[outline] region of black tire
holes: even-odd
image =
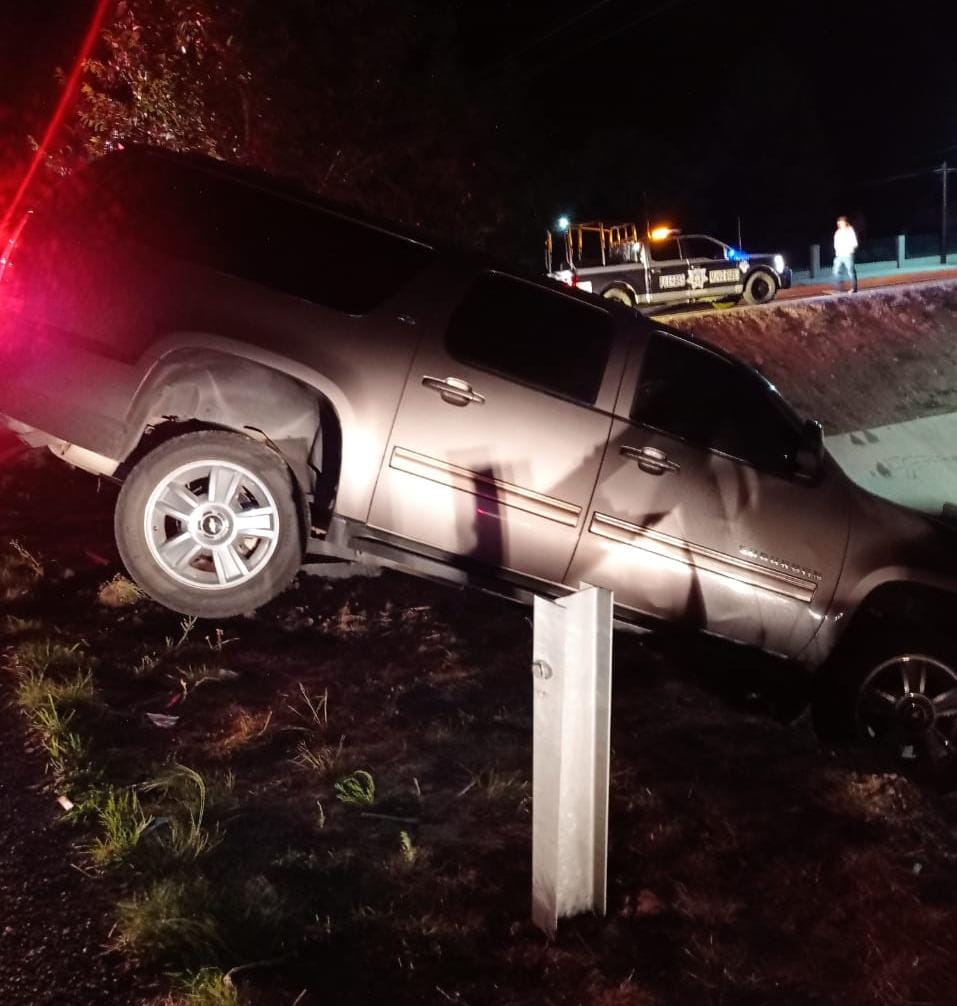
[[[835,658],[832,665],[822,670],[812,704],[815,728],[823,740],[849,742],[871,750],[885,766],[927,781],[952,785],[957,778],[957,645],[931,632],[916,634],[904,630],[849,642]]]
[[[758,305],[767,303],[774,299],[778,291],[778,283],[774,276],[764,270],[756,270],[747,276],[741,300],[750,305]]]
[[[250,612],[274,598],[290,583],[303,561],[304,526],[290,471],[276,451],[239,433],[211,430],[190,433],[168,440],[140,460],[131,470],[122,487],[115,510],[114,527],[118,550],[131,577],[152,598],[175,611],[204,618],[223,618]]]
[[[605,289],[602,293],[603,298],[615,301],[631,308],[635,308],[636,304],[634,299],[630,292],[626,288],[618,286],[614,286]]]

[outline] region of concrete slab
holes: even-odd
[[[940,515],[944,503],[957,504],[957,412],[872,429],[842,434],[825,438],[826,447],[849,477],[864,488],[891,501],[925,512]]]

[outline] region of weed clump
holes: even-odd
[[[225,947],[219,925],[211,909],[212,897],[207,880],[197,875],[187,879],[160,879],[142,893],[118,903],[117,942],[119,946],[130,950],[143,959],[166,965],[177,962],[188,967],[202,966],[224,959]]]
[[[102,584],[98,590],[97,597],[100,604],[109,608],[124,608],[133,606],[145,597],[144,593],[134,582],[121,574],[117,573],[114,577]]]
[[[337,799],[345,805],[363,808],[371,808],[375,802],[375,784],[373,776],[365,770],[359,770],[351,775],[344,777],[335,783],[334,789]]]
[[[243,1001],[236,987],[224,972],[217,968],[204,968],[195,973],[180,976],[176,982],[176,992],[171,1006],[241,1006]]]
[[[109,786],[92,794],[86,803],[95,813],[100,833],[86,849],[94,865],[102,866],[131,861],[140,846],[141,841],[154,820],[142,807],[138,796],[134,789],[119,789]]]
[[[17,541],[13,540],[8,543],[11,551],[0,555],[0,600],[16,600],[28,595],[44,575],[44,568],[41,562]]]

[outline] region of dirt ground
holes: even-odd
[[[153,974],[136,967],[108,948],[117,888],[107,880],[86,875],[77,868],[74,847],[76,837],[54,812],[42,760],[24,736],[23,720],[6,704],[0,707],[0,920],[0,1002],[36,1006],[90,1006],[101,1003],[129,1006],[141,1002],[164,984]]]
[[[551,943],[530,926],[531,626],[525,609],[396,574],[330,580],[311,575],[254,617],[191,626],[145,599],[108,608],[99,590],[119,569],[109,526],[114,489],[36,452],[8,451],[0,441],[0,558],[26,554],[26,586],[0,599],[0,626],[6,669],[0,688],[11,702],[0,716],[0,1002],[5,1006],[129,1004],[157,1006],[171,986],[166,973],[207,967],[235,971],[236,998],[177,1000],[219,1006],[317,1006],[321,1003],[642,1006],[951,1004],[957,951],[957,796],[928,792],[854,754],[821,747],[805,718],[788,725],[794,689],[762,687],[770,668],[734,651],[687,640],[616,638],[608,916],[571,920]],[[12,701],[21,663],[52,639],[82,655],[96,691],[77,717],[94,761],[117,787],[143,784],[175,765],[201,772],[210,793],[203,824],[214,839],[189,862],[160,867],[145,838],[129,857],[105,867],[90,860],[96,820],[67,821],[56,800],[66,790],[44,766],[47,758]],[[941,388],[957,386],[957,361],[945,340],[957,310],[957,294],[944,289],[931,304],[853,304],[864,318],[855,326],[843,301],[792,317],[778,309],[703,317],[695,328],[730,348],[760,351],[785,391],[807,365],[806,401],[832,407],[832,429],[844,423],[838,397],[816,384],[853,376],[855,360],[896,380],[909,410],[928,395],[882,362],[872,340],[880,337],[914,382],[935,371]],[[122,898],[142,907],[164,883],[189,892],[158,922],[116,908]],[[874,425],[885,407],[858,382],[846,398],[856,424]],[[342,780],[374,779],[374,796],[365,804],[341,800]],[[905,312],[928,340],[903,330]],[[145,802],[154,824],[170,812]],[[883,326],[875,338],[862,332],[876,318]],[[835,331],[853,332],[841,353]]]

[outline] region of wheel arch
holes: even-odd
[[[853,616],[842,634],[839,645],[867,633],[888,629],[915,630],[923,629],[957,638],[953,625],[955,594],[945,588],[927,583],[902,580],[887,580],[871,589],[857,605]]]
[[[260,361],[222,351],[185,348],[169,352],[151,364],[139,385],[127,415],[126,436],[118,474],[121,478],[141,457],[168,439],[197,429],[219,429],[242,433],[267,444],[285,459],[303,496],[314,496],[319,519],[332,505],[341,470],[343,428],[339,411],[324,388],[304,382],[300,377]]]
[[[625,280],[615,280],[605,285],[602,289],[600,294],[603,298],[607,296],[608,291],[613,290],[619,290],[628,294],[631,299],[632,306],[637,306],[640,301],[639,295],[633,286]]]

